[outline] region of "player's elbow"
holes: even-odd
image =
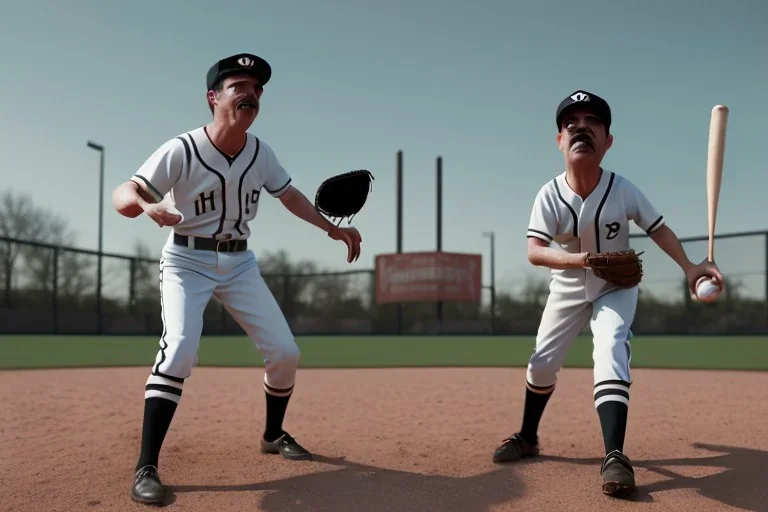
[[[528,243],[527,251],[527,255],[529,263],[535,266],[541,266],[546,264],[545,261],[544,249],[545,247],[544,242],[536,238],[529,238]]]
[[[543,262],[541,252],[535,249],[528,249],[528,259],[529,263],[535,266],[542,266]]]
[[[126,217],[134,218],[140,215],[144,211],[138,204],[136,200],[138,196],[136,190],[136,185],[131,182],[125,182],[114,189],[112,195],[112,206],[118,213]]]

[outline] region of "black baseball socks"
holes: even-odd
[[[534,445],[538,444],[538,430],[540,421],[546,406],[554,390],[554,385],[546,387],[534,386],[526,382],[525,402],[520,436],[529,444]]]
[[[263,436],[266,441],[271,442],[283,435],[283,423],[287,408],[291,395],[283,396],[277,396],[265,391],[266,401],[266,413],[265,430]]]
[[[158,467],[159,454],[165,437],[178,404],[175,402],[164,398],[156,397],[150,397],[145,399],[141,452],[139,458],[136,469],[137,471],[141,468],[148,465]]]
[[[595,384],[594,398],[603,434],[606,454],[616,450],[623,452],[628,413],[629,393],[631,382],[619,379],[601,381]]]
[[[605,401],[597,407],[597,412],[600,420],[603,436],[606,454],[616,450],[623,452],[627,422],[628,412],[628,406],[622,402],[616,401]]]

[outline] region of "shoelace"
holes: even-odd
[[[152,466],[148,466],[143,468],[139,471],[139,472],[136,477],[136,480],[140,480],[145,478],[149,476],[155,472],[155,470]]]
[[[634,470],[628,457],[622,453],[615,450],[607,455],[606,455],[601,466],[601,472],[603,472],[610,461],[615,460],[623,466],[628,469],[634,472]]]

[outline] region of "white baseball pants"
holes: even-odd
[[[527,372],[527,386],[531,391],[548,393],[554,388],[559,371],[573,342],[589,321],[593,336],[593,357],[594,399],[596,408],[603,402],[613,400],[628,404],[631,381],[630,364],[631,359],[630,330],[636,312],[638,289],[634,287],[629,289],[616,289],[601,296],[593,302],[585,301],[583,290],[568,292],[553,291],[548,298],[541,320],[536,340],[535,350],[529,362]]]
[[[179,402],[183,383],[197,363],[197,356],[203,325],[203,313],[212,296],[216,297],[253,341],[257,349],[261,351],[265,365],[264,388],[267,393],[278,396],[289,396],[293,389],[300,353],[284,315],[262,276],[254,255],[251,251],[229,253],[190,249],[170,242],[164,247],[160,267],[161,313],[164,327],[159,350],[146,385],[145,398],[156,396]]]

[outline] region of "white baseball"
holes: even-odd
[[[707,303],[716,301],[722,291],[720,289],[717,285],[713,283],[711,279],[706,277],[701,279],[697,282],[696,289],[696,296],[699,301]]]

